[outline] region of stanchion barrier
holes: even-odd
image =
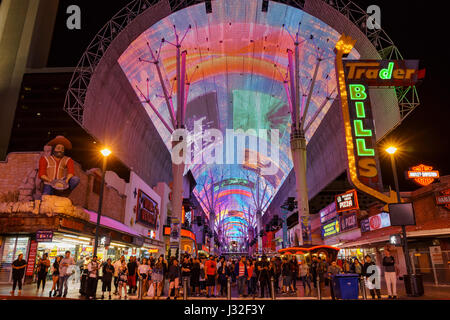
[[[362,295],[364,300],[367,300],[367,295],[365,283],[365,279],[364,277],[360,277],[361,285]]]
[[[138,282],[139,285],[138,290],[138,300],[142,300],[143,292],[143,281],[141,277],[139,277]]]
[[[183,300],[187,300],[187,279],[185,276],[183,279]]]
[[[227,300],[231,300],[231,280],[229,277],[227,280]]]
[[[270,284],[271,282],[271,294],[272,300],[275,300],[276,299],[275,286],[275,281],[274,277],[271,277]]]
[[[317,296],[318,300],[321,300],[322,299],[320,285],[320,279],[318,275],[316,279],[317,289]]]

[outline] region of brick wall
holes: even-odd
[[[0,193],[6,193],[9,191],[18,191],[19,187],[30,171],[36,167],[37,168],[40,155],[40,152],[36,152],[34,153],[11,153],[7,155],[6,161],[0,161]]]
[[[5,193],[9,191],[16,191],[30,172],[31,171],[38,168],[38,163],[41,152],[35,152],[33,153],[9,153],[5,162],[0,162],[0,193]],[[75,169],[75,175],[80,178],[80,183],[77,188],[73,190],[69,197],[75,206],[80,206],[92,211],[97,212],[98,208],[99,195],[93,192],[93,187],[95,176],[101,177],[101,171],[98,169],[92,169],[85,172],[81,169],[81,165],[75,161],[74,165]],[[126,196],[120,193],[114,188],[106,184],[104,190],[102,214],[109,217],[124,223]]]

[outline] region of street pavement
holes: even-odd
[[[36,284],[28,284],[24,285],[21,295],[18,295],[18,289],[14,295],[9,294],[13,286],[9,284],[4,284],[0,285],[0,300],[9,300],[13,299],[24,300],[74,300],[85,299],[79,292],[80,283],[77,281],[69,280],[69,290],[66,298],[49,297],[49,291],[51,287],[51,282],[47,282],[44,290],[36,290]],[[398,299],[403,300],[450,300],[450,286],[437,286],[429,284],[425,284],[424,289],[425,295],[421,297],[408,297],[405,292],[403,281],[397,281]],[[317,300],[317,292],[312,285],[312,291],[309,296],[309,289],[306,289],[306,295],[300,281],[297,282],[297,294],[278,294],[276,300],[289,300],[293,299],[306,300]],[[258,295],[255,297],[239,297],[236,285],[232,285],[232,300],[261,300]],[[216,297],[207,298],[203,296],[199,297],[188,297],[189,300],[202,300],[206,299],[213,300],[223,300],[227,297],[218,297],[216,291]],[[322,288],[322,300],[331,300],[329,287]],[[386,285],[382,282],[382,299],[387,299]],[[100,281],[97,287],[97,300],[102,296]],[[128,300],[138,300],[138,294],[128,295]],[[112,294],[112,300],[119,300],[119,296]],[[143,300],[152,300],[153,298],[143,296]],[[367,299],[372,300],[368,290],[367,291]],[[166,300],[167,294],[158,299],[162,300]],[[105,300],[108,300],[108,294],[105,294]],[[262,300],[271,300],[270,296]],[[167,293],[167,284],[164,292]],[[178,298],[182,300],[182,295]],[[359,299],[364,299],[361,295]]]

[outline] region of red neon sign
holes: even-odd
[[[439,178],[439,171],[435,170],[433,170],[433,168],[434,167],[421,164],[420,165],[412,167],[410,171],[408,171],[408,178],[413,180],[418,184],[422,186],[427,186],[434,182],[434,180]]]
[[[442,205],[446,207],[446,208],[450,210],[450,189],[445,190],[439,192],[442,194],[436,197],[436,201],[437,205]]]

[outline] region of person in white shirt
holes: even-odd
[[[93,298],[95,301],[96,297],[97,282],[98,276],[99,264],[97,260],[97,256],[93,256],[92,260],[91,260],[87,266],[88,272],[87,294],[87,298],[90,299]]]
[[[116,295],[118,294],[119,280],[119,270],[122,265],[123,262],[125,262],[125,258],[124,255],[122,255],[119,260],[115,261],[113,265],[114,267],[114,282],[115,290],[114,294]]]
[[[148,274],[150,270],[150,265],[148,265],[147,260],[146,258],[143,258],[142,263],[138,265],[137,273],[139,278],[142,279],[142,290],[144,297],[147,293],[147,292],[148,286],[147,288],[148,280]]]
[[[75,263],[74,259],[70,256],[71,254],[70,250],[65,252],[65,257],[60,261],[59,268],[59,274],[60,272],[59,281],[59,292],[58,297],[64,296],[64,299],[67,295],[68,289],[68,279],[72,273],[72,266],[76,264]],[[64,295],[63,292],[63,286],[64,288]]]

